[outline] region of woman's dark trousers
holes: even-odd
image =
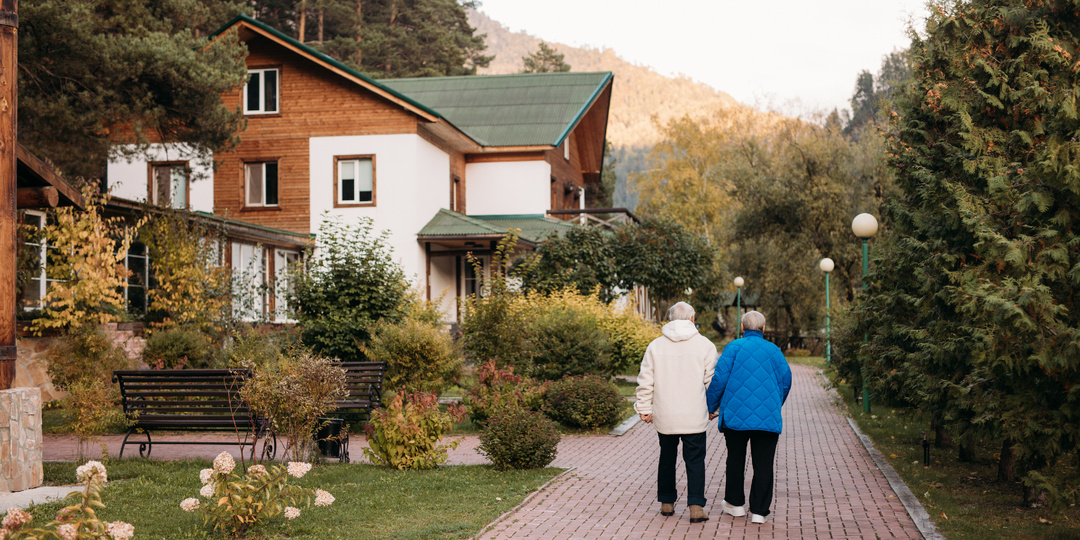
[[[703,506],[707,503],[704,495],[705,481],[705,469],[706,437],[705,432],[691,434],[671,435],[659,434],[660,450],[660,456],[658,472],[658,501],[662,503],[675,503],[678,497],[676,485],[675,473],[679,442],[683,443],[683,458],[685,463],[687,476],[687,504]]]
[[[760,516],[769,516],[774,486],[774,459],[779,433],[753,430],[743,431],[724,429],[727,453],[725,499],[727,503],[736,506],[745,505],[744,478],[747,444],[750,443],[753,472],[749,502],[749,511]]]

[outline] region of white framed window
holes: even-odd
[[[166,163],[151,163],[151,176],[149,190],[149,202],[155,205],[182,209],[188,207],[189,189],[189,171],[187,162],[170,162]]]
[[[252,207],[269,207],[278,205],[278,163],[274,161],[266,161],[264,162],[253,162],[245,163],[245,206]]]
[[[482,276],[486,274],[486,269],[488,262],[486,256],[479,256],[475,259],[480,263],[479,274],[477,273],[477,269],[469,259],[468,257],[462,257],[462,291],[465,297],[473,296],[480,297],[486,296],[486,291],[482,288],[483,281]]]
[[[151,286],[150,258],[146,246],[139,242],[132,242],[124,261],[125,267],[129,273],[124,291],[124,295],[128,312],[135,313],[145,313],[148,306],[147,292]]]
[[[250,321],[261,319],[264,315],[268,258],[264,253],[264,249],[261,245],[232,242],[231,257],[233,280],[233,295],[232,306],[235,315],[242,320]]]
[[[568,137],[564,142],[563,151],[565,161],[570,161],[570,140]]]
[[[43,236],[39,242],[26,242],[21,249],[31,250],[35,253],[38,261],[38,270],[24,285],[21,295],[23,304],[25,310],[42,309],[48,283],[56,280],[49,280],[46,273],[47,265],[47,256],[48,244]],[[46,224],[46,216],[43,212],[27,210],[24,213],[23,224],[38,229],[43,229]]]
[[[291,312],[287,301],[293,291],[293,284],[290,273],[300,262],[300,253],[296,251],[275,249],[274,264],[275,297],[274,322],[290,322],[294,321],[289,316]]]
[[[249,77],[243,93],[244,110],[245,114],[273,114],[279,112],[279,102],[280,70],[276,68],[267,69],[252,69],[248,70]]]
[[[374,156],[336,156],[335,161],[335,206],[345,206],[356,205],[373,206],[375,202],[375,161]]]

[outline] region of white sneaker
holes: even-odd
[[[751,518],[751,523],[756,524],[764,524],[766,521],[766,516],[755,514],[751,512],[750,514]]]
[[[728,503],[726,501],[722,501],[722,511],[727,514],[736,517],[741,517],[746,515],[746,509],[742,506],[735,506]]]

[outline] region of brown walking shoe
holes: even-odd
[[[661,508],[661,516],[670,516],[674,515],[674,503],[662,503]]]
[[[689,505],[690,515],[690,523],[697,523],[704,522],[709,520],[709,516],[705,513],[702,506],[698,505]]]

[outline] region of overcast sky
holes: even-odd
[[[925,0],[547,0],[540,2],[521,0],[483,0],[479,10],[515,31],[524,31],[545,41],[612,49],[624,60],[651,67],[664,74],[681,73],[729,94],[742,103],[801,114],[847,107],[857,74],[863,69],[877,73],[884,55],[896,49],[907,49],[909,21],[920,31],[926,16]]]

